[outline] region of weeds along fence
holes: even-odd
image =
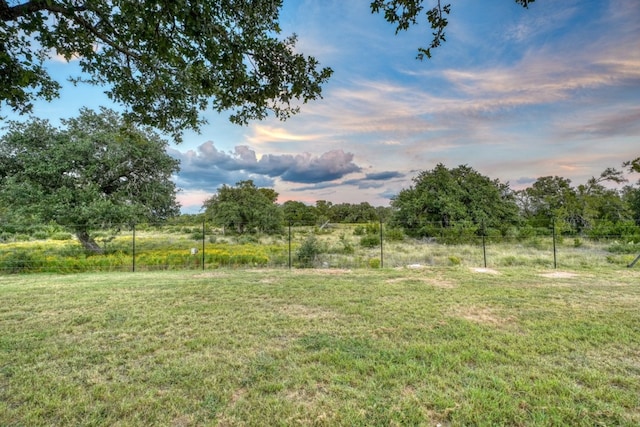
[[[429,230],[421,237],[413,237],[419,230],[404,231],[379,222],[363,224],[314,224],[294,222],[285,224],[275,233],[269,234],[254,230],[240,234],[204,223],[184,225],[157,225],[141,224],[109,228],[94,232],[93,237],[102,250],[98,253],[88,252],[71,232],[53,224],[28,226],[11,224],[0,224],[0,274],[31,272],[68,273],[90,271],[138,271],[183,269],[206,270],[221,268],[329,268],[338,269],[411,267],[426,266],[444,267],[461,266],[484,268],[500,268],[516,266],[528,266],[532,268],[588,268],[607,265],[623,268],[633,266],[640,256],[640,228],[631,223],[618,228],[616,233],[594,233],[588,229],[578,232],[557,227],[552,223],[538,227],[526,226],[501,229],[485,229],[465,223],[455,223],[444,229],[436,224],[422,224]]]

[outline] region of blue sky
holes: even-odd
[[[242,127],[228,123],[227,116],[204,112],[208,122],[199,133],[187,132],[181,145],[172,145],[170,153],[181,160],[181,171],[176,180],[181,190],[179,198],[185,212],[196,212],[220,185],[252,178],[257,185],[272,187],[280,194],[280,201],[298,200],[313,204],[317,200],[388,205],[391,197],[411,185],[411,177],[440,163],[452,168],[463,163],[516,189],[527,187],[539,176],[556,175],[571,179],[576,186],[606,169],[640,156],[640,0],[536,0],[527,11],[510,0],[453,0],[445,45],[433,51],[432,60],[416,61],[417,47],[427,45],[431,31],[425,24],[395,36],[393,26],[369,11],[370,0],[285,0],[280,20],[284,36],[295,33],[299,36],[298,49],[334,69],[334,75],[324,89],[323,98],[304,105],[300,114],[285,122],[269,119]],[[66,87],[58,101],[36,104],[34,115],[53,119],[75,116],[81,106],[114,106],[99,87]],[[62,76],[75,75],[74,64],[50,61],[51,74]]]

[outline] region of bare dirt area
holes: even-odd
[[[496,270],[488,268],[472,268],[472,271],[476,273],[490,274],[495,275],[499,275],[500,273]]]
[[[470,306],[462,306],[454,309],[452,314],[456,316],[475,323],[481,324],[492,325],[498,327],[505,327],[514,324],[516,319],[511,316],[505,317],[496,313],[491,309],[486,307]]]
[[[555,272],[545,273],[539,274],[539,276],[547,278],[552,278],[556,279],[558,278],[565,279],[569,279],[578,277],[580,276],[576,273],[559,271],[553,271]]]

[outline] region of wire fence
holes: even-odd
[[[91,233],[98,250],[89,250],[68,230],[55,225],[20,226],[13,224],[0,224],[0,274],[32,272],[137,271],[188,269],[195,270],[209,270],[221,268],[325,268],[334,269],[448,267],[463,266],[477,268],[529,267],[534,268],[579,268],[603,266],[633,267],[640,257],[640,229],[632,224],[615,234],[598,233],[561,229],[551,222],[542,226],[511,226],[500,229],[492,229],[466,223],[454,223],[442,228],[437,224],[422,224],[420,230],[401,230],[380,222],[361,224],[323,224],[292,222],[282,224],[281,229],[269,234],[254,230],[240,234],[203,222],[199,224],[165,225],[139,224],[105,228]]]

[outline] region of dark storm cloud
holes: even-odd
[[[361,171],[361,167],[353,162],[354,155],[340,150],[332,150],[317,156],[307,153],[292,155],[265,154],[258,160],[255,151],[249,147],[244,145],[236,146],[232,152],[225,152],[217,149],[212,141],[200,145],[196,149],[183,152],[176,150],[170,150],[170,154],[181,161],[181,168],[177,181],[179,186],[183,188],[203,188],[209,190],[214,190],[222,184],[233,184],[241,180],[252,179],[258,184],[259,180],[265,181],[271,186],[275,178],[295,183],[314,184],[336,180],[352,173]]]
[[[365,180],[382,181],[389,180],[395,178],[403,178],[405,175],[397,171],[384,171],[382,172],[365,174]]]

